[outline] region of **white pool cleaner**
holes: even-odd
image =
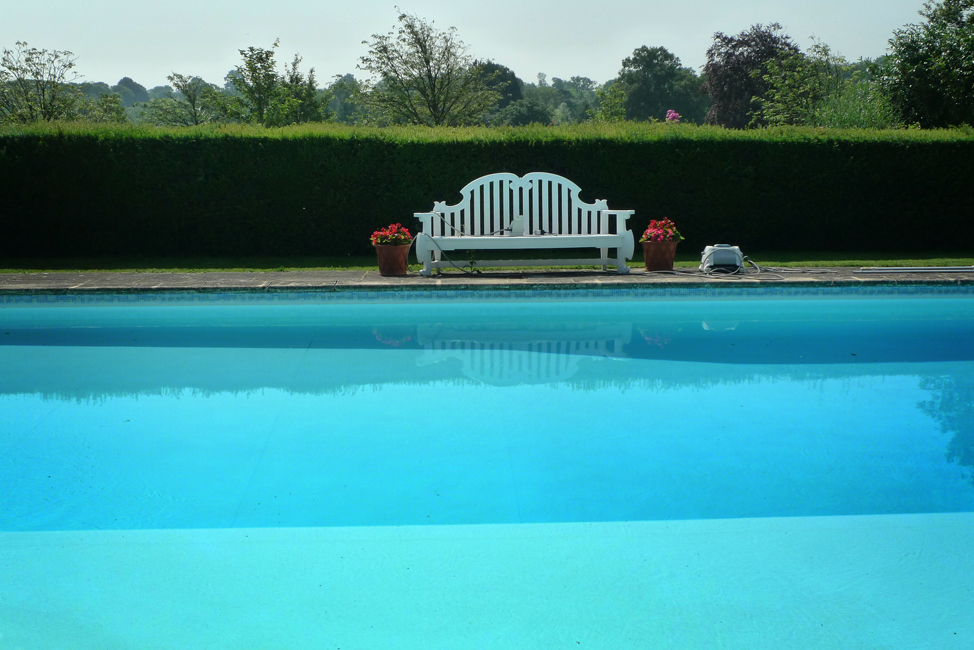
[[[714,273],[739,273],[744,271],[744,257],[739,248],[728,244],[707,245],[702,253],[699,270],[707,274]]]

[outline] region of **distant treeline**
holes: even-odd
[[[442,31],[416,15],[400,14],[395,31],[373,35],[356,67],[370,75],[362,80],[349,73],[324,86],[316,80],[314,67],[303,73],[299,54],[280,70],[276,60],[278,45],[240,49],[241,62],[218,84],[190,74],[172,73],[168,85],[148,89],[126,76],[113,86],[103,82],[78,84],[73,71],[75,59],[71,52],[39,50],[19,41],[13,49],[4,49],[0,69],[0,122],[18,123],[77,119],[115,122],[130,121],[161,126],[196,126],[207,123],[251,123],[271,127],[330,121],[363,125],[489,126],[564,125],[582,122],[647,121],[688,122],[738,128],[790,125],[838,128],[935,128],[974,123],[974,19],[971,0],[931,0],[918,12],[925,20],[893,31],[888,52],[878,59],[849,62],[818,40],[804,51],[776,23],[755,25],[734,36],[716,32],[700,75],[664,47],[643,45],[623,60],[617,77],[602,84],[578,75],[566,80],[539,74],[536,82],[524,82],[513,70],[493,60],[473,60],[453,29]]]

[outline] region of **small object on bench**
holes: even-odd
[[[604,198],[588,204],[579,198],[580,189],[575,183],[558,175],[542,172],[533,172],[521,177],[508,173],[491,174],[472,181],[462,189],[460,202],[449,206],[443,201],[434,202],[433,212],[414,214],[422,223],[422,232],[416,237],[416,254],[423,267],[420,275],[429,276],[435,268],[472,266],[487,267],[542,265],[601,265],[604,271],[612,263],[619,273],[628,273],[626,262],[634,253],[634,236],[625,223],[634,210],[609,210]],[[600,250],[600,258],[589,259],[487,260],[475,262],[454,262],[443,259],[446,252],[460,250],[529,250],[592,248]],[[609,257],[609,249],[615,249],[615,257]]]

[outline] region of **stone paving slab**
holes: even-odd
[[[403,277],[381,277],[376,270],[340,271],[152,273],[128,272],[68,272],[0,274],[0,293],[54,293],[192,291],[266,291],[378,289],[407,289],[550,286],[680,286],[697,285],[701,286],[786,284],[792,286],[815,285],[922,284],[974,284],[974,272],[891,273],[862,273],[859,268],[842,267],[825,269],[809,268],[794,269],[786,272],[751,273],[731,276],[708,276],[692,270],[675,273],[653,273],[637,268],[625,275],[595,270],[538,271],[488,271],[470,274],[451,272],[424,278],[414,271]]]

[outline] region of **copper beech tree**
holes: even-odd
[[[707,52],[707,61],[704,67],[705,81],[703,87],[712,99],[713,103],[706,116],[706,123],[733,128],[745,128],[752,120],[752,112],[756,102],[765,97],[768,89],[768,83],[765,79],[768,62],[782,59],[791,54],[801,52],[788,35],[783,34],[781,24],[773,23],[765,27],[758,24],[735,36],[728,36],[719,32],[714,35],[714,42]]]

